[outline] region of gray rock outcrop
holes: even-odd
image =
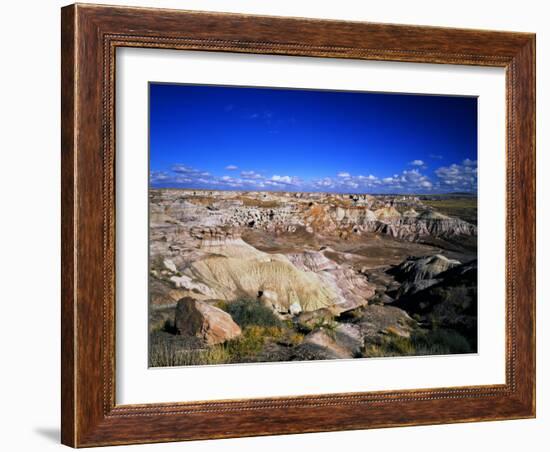
[[[423,280],[435,279],[440,274],[448,270],[461,264],[458,260],[450,259],[438,253],[437,255],[421,257],[410,257],[400,264],[391,269],[389,273],[393,274],[399,281],[416,282]]]

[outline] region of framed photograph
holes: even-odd
[[[62,9],[62,443],[78,447],[523,418],[535,417],[535,38],[533,34],[75,4]]]

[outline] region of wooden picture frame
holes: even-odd
[[[535,417],[535,34],[519,33],[195,12],[171,10],[84,5],[77,4],[62,8],[62,381],[62,443],[75,447],[343,430],[412,425],[527,418]],[[506,71],[507,144],[506,148],[506,383],[501,385],[354,393],[205,402],[180,402],[123,406],[115,404],[115,133],[115,50],[119,47],[139,47],[338,58],[503,67]]]

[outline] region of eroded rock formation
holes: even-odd
[[[162,345],[167,336],[180,338],[192,351],[194,340],[211,348],[252,333],[234,321],[227,306],[237,301],[252,301],[269,308],[282,324],[269,332],[271,339],[259,342],[257,354],[239,360],[265,360],[329,359],[409,353],[408,349],[390,349],[390,341],[408,341],[435,318],[443,325],[470,336],[475,335],[477,282],[474,278],[475,264],[461,264],[460,242],[476,243],[477,227],[459,218],[441,213],[414,196],[383,196],[304,193],[241,192],[162,189],[150,191],[150,330],[160,332],[153,343]],[[254,334],[267,334],[261,325]],[[193,360],[186,354],[185,363]]]

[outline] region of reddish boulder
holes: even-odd
[[[177,334],[192,337],[197,337],[203,340],[209,345],[219,344],[236,337],[241,334],[241,330],[228,313],[205,302],[194,299],[190,297],[184,297],[178,301],[176,308],[175,321],[175,327]]]

